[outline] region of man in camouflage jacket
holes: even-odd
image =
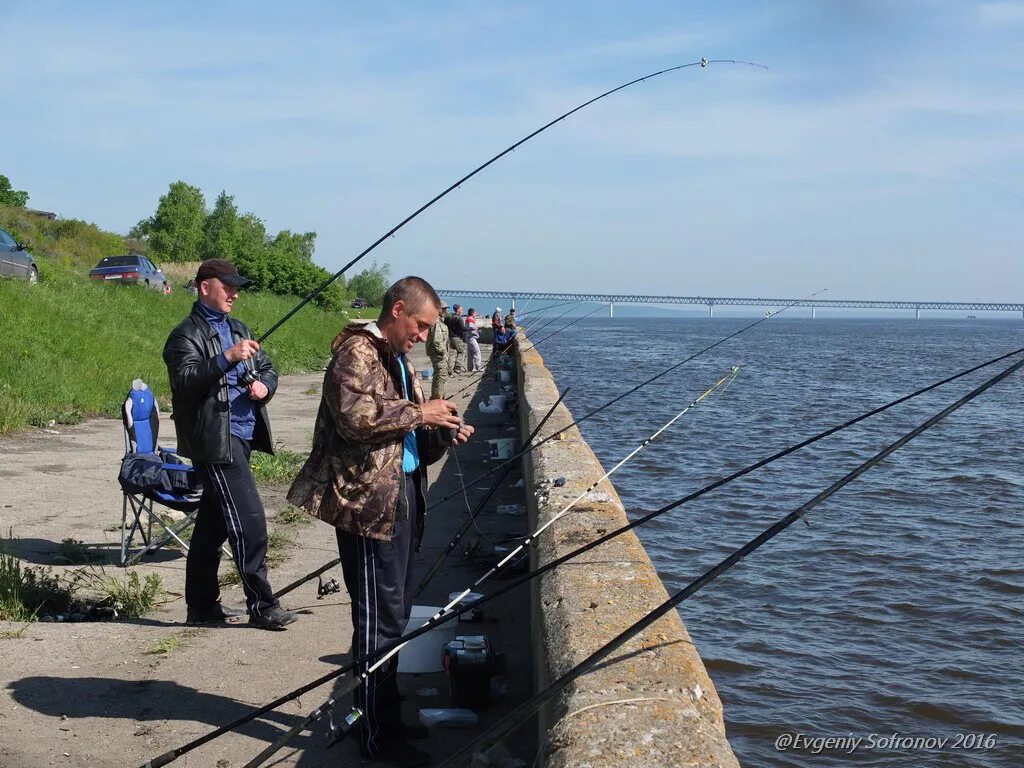
[[[406,355],[416,343],[423,342],[437,319],[441,303],[432,287],[419,277],[406,277],[394,284],[385,295],[379,320],[364,326],[349,324],[334,341],[315,428],[313,450],[287,495],[290,502],[335,527],[344,578],[351,600],[354,657],[360,657],[400,637],[410,617],[414,582],[412,560],[423,531],[426,500],[426,465],[440,459],[450,442],[464,443],[474,430],[461,422],[455,404],[441,399],[426,401]],[[396,655],[354,692],[355,705],[365,712],[360,724],[362,754],[405,766],[428,765],[429,755],[405,741],[425,734],[422,726],[410,726],[401,722]],[[364,674],[372,662],[355,670]]]
[[[444,399],[446,395],[446,387],[449,376],[450,362],[449,336],[450,332],[447,326],[448,305],[442,301],[441,313],[429,331],[426,342],[426,352],[433,366],[431,395],[431,399]]]

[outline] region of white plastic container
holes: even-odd
[[[499,370],[499,379],[501,384],[507,384],[511,382],[511,372],[507,370]]]
[[[498,414],[504,411],[506,400],[506,396],[502,394],[495,394],[490,396],[486,402],[480,402],[479,407],[481,413],[494,414]]]
[[[443,648],[446,643],[454,639],[458,630],[457,622],[449,621],[414,639],[402,648],[399,657],[399,672],[417,674],[431,673],[443,671]],[[429,606],[413,605],[410,618],[406,628],[406,633],[419,628],[440,610],[440,606]]]
[[[504,438],[500,439],[490,439],[487,441],[490,445],[490,457],[494,459],[508,459],[514,456],[516,440],[515,438]]]

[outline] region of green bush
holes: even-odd
[[[102,573],[95,578],[93,588],[98,594],[97,606],[113,608],[121,618],[139,618],[154,610],[157,598],[163,593],[162,578],[157,574],[148,574],[141,580],[137,572],[132,571],[124,579]]]
[[[51,568],[23,568],[20,560],[11,553],[13,538],[9,532],[7,539],[0,540],[0,620],[19,621],[30,621],[42,616],[68,612],[72,606],[79,579],[65,581],[54,575]]]

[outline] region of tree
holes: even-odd
[[[25,207],[30,195],[25,191],[13,190],[9,179],[0,173],[0,205],[6,206]]]
[[[385,292],[390,284],[390,268],[388,264],[378,265],[375,261],[370,267],[360,272],[350,279],[348,284],[350,292],[358,297],[365,298],[373,306],[380,306]]]
[[[204,226],[204,236],[200,250],[200,255],[203,260],[217,258],[234,261],[238,253],[240,235],[239,230],[239,218],[237,209],[231,196],[223,190],[218,197],[212,211],[206,219]]]
[[[201,190],[182,181],[171,183],[168,193],[161,197],[150,228],[149,239],[154,256],[158,259],[174,262],[187,262],[200,260],[204,234],[204,225],[207,217],[206,204]]]
[[[139,221],[129,230],[128,237],[137,240],[146,240],[151,235],[154,220],[153,217],[148,217]]]
[[[234,263],[240,273],[252,280],[252,289],[265,291],[271,290],[271,280],[266,229],[263,221],[254,214],[247,213],[237,219],[237,241]]]

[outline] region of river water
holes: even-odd
[[[1020,446],[1024,431],[1024,373],[1003,382],[900,450],[810,513],[810,526],[794,525],[682,605],[681,612],[724,702],[728,737],[741,763],[748,766],[1024,766],[1024,475]],[[612,478],[630,515],[651,511],[787,445],[990,357],[1024,346],[1024,325],[1019,321],[778,319],[760,324],[580,425],[604,466],[610,467],[734,365],[742,367],[739,377],[712,405],[697,407]],[[994,366],[816,444],[657,519],[638,532],[670,592],[683,586],[776,520],[997,370]],[[542,343],[540,350],[576,417],[752,321],[743,319],[587,319]],[[781,734],[864,739],[856,749],[775,748]],[[940,743],[885,745],[896,734]],[[533,336],[539,339],[567,322],[568,318]]]

